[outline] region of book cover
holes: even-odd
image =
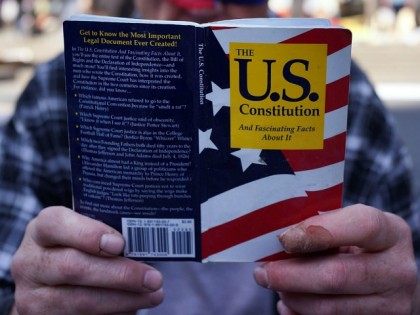
[[[274,260],[286,257],[276,237],[288,227],[318,213],[341,207],[342,198],[351,42],[351,33],[320,20],[278,20],[266,19],[227,21],[204,25],[182,22],[163,22],[83,16],[78,16],[64,24],[69,133],[74,203],[75,210],[106,223],[121,231],[126,241],[125,256],[143,260],[252,261]]]

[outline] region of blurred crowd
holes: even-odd
[[[52,30],[71,14],[78,12],[82,12],[118,16],[130,16],[133,11],[133,6],[132,1],[126,0],[114,0],[110,1],[100,0],[0,0],[0,26],[14,26],[18,29],[27,34],[39,34]]]
[[[420,0],[269,0],[270,8],[276,16],[302,16],[321,17],[335,19],[351,16],[362,16],[365,22],[375,27],[384,29],[394,27],[398,22],[398,16],[402,14],[404,22],[412,28],[420,26]],[[14,25],[23,32],[29,34],[36,34],[45,32],[53,28],[69,15],[75,12],[91,12],[99,14],[118,16],[131,16],[133,12],[133,1],[121,0],[5,0],[0,0],[0,25]]]
[[[404,19],[407,25],[408,23],[412,29],[420,26],[420,0],[337,0],[333,1],[329,0],[271,0],[270,7],[277,15],[282,16],[323,17],[321,18],[337,19],[355,16],[359,16],[370,26],[383,29],[395,27],[400,19]]]
[[[21,31],[28,34],[39,34],[56,28],[56,27],[67,14],[71,14],[75,4],[75,0],[0,0],[0,25],[7,26],[13,25]]]

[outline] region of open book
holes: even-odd
[[[272,260],[286,257],[276,237],[288,227],[320,212],[340,208],[342,201],[343,178],[351,47],[351,33],[347,30],[329,25],[329,21],[314,19],[265,19],[225,21],[202,25],[186,22],[165,22],[89,16],[80,15],[64,22],[68,117],[74,203],[75,210],[104,222],[122,232],[126,240],[125,256],[146,260],[248,261]]]

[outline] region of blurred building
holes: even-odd
[[[404,8],[409,9],[411,13],[409,18],[412,20],[412,27],[420,25],[420,0],[294,0],[269,0],[269,4],[272,11],[281,16],[310,17],[318,17],[332,19],[355,16],[360,16],[365,24],[369,25],[374,24],[380,26],[386,24],[394,25],[398,13]],[[408,13],[403,16],[407,19]]]

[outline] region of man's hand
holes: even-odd
[[[105,224],[83,216],[69,209],[61,207],[52,207],[43,210],[28,226],[22,243],[15,255],[12,264],[12,275],[16,283],[15,302],[16,311],[21,315],[30,314],[106,314],[134,312],[138,309],[152,307],[161,303],[163,296],[161,274],[150,266],[121,257],[116,257],[122,252],[124,245],[124,240],[118,232]]]
[[[290,229],[280,236],[280,241],[287,252],[304,254],[321,252],[317,255],[306,255],[302,257],[267,263],[255,269],[255,277],[258,284],[279,292],[281,299],[277,308],[282,315],[288,315],[298,313],[303,315],[308,314],[410,314],[413,295],[416,283],[416,267],[413,252],[410,229],[404,220],[395,215],[362,205],[356,205],[342,209],[325,213],[308,219]],[[337,249],[336,253],[330,250]]]

